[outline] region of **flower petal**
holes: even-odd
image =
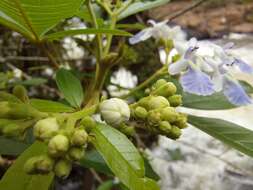
[[[213,85],[209,76],[198,69],[197,68],[189,67],[188,71],[184,74],[181,76],[180,81],[184,91],[195,94],[205,96],[210,95],[214,93]]]
[[[235,80],[230,77],[226,76],[224,76],[223,81],[223,92],[224,94],[231,103],[238,106],[247,105],[252,103],[252,99],[248,96],[242,86]]]
[[[129,39],[129,43],[132,45],[133,45],[142,41],[144,41],[151,37],[152,35],[152,30],[154,29],[150,28],[147,28],[143,30],[138,33]]]
[[[237,58],[234,60],[234,64],[239,67],[240,70],[245,73],[252,74],[253,72],[253,67],[248,64],[242,60],[241,59],[237,59]]]
[[[170,64],[168,68],[168,72],[172,75],[174,75],[178,74],[182,71],[186,69],[188,65],[188,61],[184,59],[181,59],[176,62],[171,64]]]

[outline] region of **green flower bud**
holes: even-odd
[[[157,110],[152,110],[148,112],[148,118],[147,116],[148,122],[152,125],[158,125],[160,123],[161,119],[160,109],[155,109]]]
[[[3,127],[2,132],[5,136],[11,137],[15,137],[20,135],[22,131],[22,130],[21,126],[16,123],[11,123]]]
[[[167,83],[161,86],[152,92],[153,95],[155,95],[167,97],[171,96],[176,93],[177,89],[175,85],[171,82],[167,82]]]
[[[36,162],[35,163],[35,167],[37,172],[40,173],[50,173],[48,172],[52,171],[54,164],[54,160],[48,156],[46,155],[42,155],[44,156],[39,156]]]
[[[173,125],[171,129],[170,134],[167,136],[172,139],[176,139],[180,137],[181,135],[181,131],[178,127]]]
[[[84,148],[83,147],[79,148],[75,147],[74,147],[70,148],[70,149],[68,153],[69,158],[74,161],[78,161],[79,160],[84,156],[85,152]]]
[[[38,157],[33,157],[31,158],[30,158],[25,162],[24,167],[24,171],[29,174],[33,174],[36,173],[36,163],[38,159]]]
[[[86,128],[85,129],[89,130],[93,128],[96,124],[96,123],[92,117],[88,116],[87,116],[83,118],[80,123],[82,125]]]
[[[169,121],[167,122],[172,123],[176,121],[177,121],[179,115],[175,110],[175,108],[171,107],[165,107],[167,108],[163,108],[161,111],[161,119],[164,120]]]
[[[164,134],[169,134],[172,128],[169,122],[167,121],[161,121],[159,125],[159,130]]]
[[[152,97],[153,96],[146,96],[148,97],[144,97],[139,100],[137,104],[137,105],[146,108],[144,109],[149,109],[149,102]]]
[[[60,160],[55,164],[54,171],[56,176],[62,178],[67,178],[69,175],[72,169],[72,165],[70,161],[66,160]]]
[[[119,126],[119,130],[123,133],[128,136],[132,136],[135,132],[135,127],[126,125],[127,124],[122,124]]]
[[[28,104],[20,103],[9,102],[3,101],[5,102],[0,102],[0,118],[13,119],[19,119],[35,117],[44,117],[48,115],[45,113],[40,112],[29,105]]]
[[[158,88],[167,83],[168,82],[164,79],[160,79],[156,81],[156,82],[152,87],[153,91],[154,90]]]
[[[82,146],[86,144],[88,139],[88,135],[86,131],[83,129],[76,129],[73,134],[71,138],[71,144],[75,146]]]
[[[187,116],[184,114],[182,114],[180,113],[178,118],[176,122],[174,122],[175,125],[181,129],[183,129],[187,127]]]
[[[27,91],[24,86],[20,85],[16,85],[13,89],[13,91],[12,91],[15,96],[23,102],[28,102],[29,100],[27,93]]]
[[[157,96],[155,97],[151,97],[148,105],[149,106],[149,110],[157,109],[158,108],[162,108],[170,106],[169,102],[165,97],[161,96]]]
[[[60,134],[55,136],[49,141],[48,146],[48,152],[50,156],[55,157],[59,157],[66,153],[68,151],[69,147],[69,141],[67,137],[63,135]]]
[[[54,134],[56,134],[60,127],[56,119],[57,118],[50,117],[52,118],[48,118],[38,121],[35,125],[33,131],[35,137],[39,139],[44,140],[51,138]]]
[[[134,115],[139,118],[144,119],[147,117],[148,113],[146,109],[140,106],[136,107],[134,111]]]
[[[130,116],[130,110],[128,104],[124,101],[118,98],[112,98],[102,102],[99,107],[101,114],[103,118],[106,122],[107,123],[113,126],[117,126],[122,123],[129,120]]]
[[[170,96],[168,99],[168,101],[169,101],[171,106],[176,107],[182,104],[182,96],[180,95],[172,95],[174,96]]]
[[[22,103],[22,101],[15,96],[9,93],[5,92],[0,92],[0,99],[1,103],[3,101],[13,102],[18,103]]]

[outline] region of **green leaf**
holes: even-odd
[[[47,79],[41,78],[34,78],[30,79],[22,81],[16,81],[11,84],[15,85],[19,84],[17,85],[33,86],[36,86],[47,83]]]
[[[3,137],[0,137],[0,155],[13,155],[15,156],[21,154],[24,150],[30,146],[31,145],[17,140]]]
[[[101,124],[97,124],[92,130],[92,135],[94,135],[94,139],[91,141],[103,157],[106,162],[115,175],[121,180],[123,184],[127,186],[131,190],[148,190],[146,187],[146,180],[143,179],[144,175],[144,165],[142,157],[134,146],[128,139],[126,136],[117,130],[107,125]]]
[[[27,149],[24,152],[7,171],[2,178],[0,182],[0,189],[3,190],[35,190],[33,189],[40,190],[48,190],[52,182],[54,175],[51,173],[47,175],[30,175],[26,174],[24,170],[23,171],[24,164],[29,157],[40,155],[47,152],[46,151],[47,149],[46,144],[40,142],[36,142]]]
[[[47,32],[57,24],[64,19],[73,16],[77,12],[84,0],[71,0],[73,1],[65,0],[42,0],[44,1],[38,0],[0,0],[0,23],[22,34],[30,39],[38,41],[42,39],[43,35]]]
[[[38,110],[42,112],[56,113],[67,112],[73,112],[74,110],[73,108],[61,103],[48,100],[36,99],[31,99],[30,102],[31,105]]]
[[[88,28],[86,29],[75,29],[63,31],[52,33],[45,36],[45,39],[50,40],[57,40],[63,38],[67,36],[73,36],[83,34],[111,34],[121,36],[131,36],[131,34],[122,30],[112,29],[99,28],[99,29],[92,28]]]
[[[158,7],[165,4],[169,2],[171,0],[161,0],[147,1],[143,1],[139,0],[137,1],[136,1],[132,4],[123,12],[119,15],[119,20],[121,20],[127,17],[137,13],[140,12],[151,9],[157,7]]]
[[[98,172],[100,172],[110,176],[113,176],[113,174],[112,172],[105,162],[103,158],[97,151],[93,150],[88,152],[87,152],[84,157],[80,160],[80,165],[86,168],[92,168],[96,170]]]
[[[246,154],[252,157],[253,157],[253,131],[245,128],[233,123],[218,119],[213,119],[209,118],[192,116],[188,116],[188,122],[194,126],[212,136],[217,139]]]
[[[146,158],[144,158],[145,173],[145,177],[146,176],[150,178],[155,180],[156,181],[160,180],[160,178],[156,172],[155,172],[150,164],[149,160]]]
[[[81,84],[81,82],[69,71],[65,69],[59,69],[56,74],[56,82],[59,89],[63,94],[65,99],[69,102],[71,106],[76,107],[80,107],[81,104],[84,96],[83,91]]]

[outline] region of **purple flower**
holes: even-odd
[[[181,43],[175,43],[175,47],[181,56],[181,59],[176,62],[169,65],[168,69],[169,73],[173,75],[181,73],[180,83],[185,91],[191,93],[204,96],[214,94],[212,93],[222,91],[227,98],[230,102],[236,105],[244,105],[251,104],[252,102],[251,98],[247,95],[240,83],[229,74],[230,69],[233,67],[237,67],[243,72],[251,74],[253,73],[253,68],[242,60],[233,56],[229,51],[232,47],[234,43],[229,43],[222,47],[215,44],[209,41],[205,41],[199,42],[194,38],[188,42],[183,44]]]

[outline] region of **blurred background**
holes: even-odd
[[[144,139],[147,145],[144,149],[151,161],[154,170],[160,179],[162,190],[253,190],[253,159],[233,150],[195,128],[189,126],[183,133],[182,138],[175,142],[164,137],[155,138],[151,137]],[[178,25],[182,27],[188,38],[195,36],[200,40],[211,40],[222,45],[230,41],[235,43],[234,53],[239,55],[245,61],[253,66],[253,0],[172,0],[169,4],[132,16],[121,23],[138,23],[141,29],[150,18],[159,21],[168,19],[170,25]],[[8,75],[0,73],[1,89],[8,88],[6,84],[22,84],[29,88],[30,96],[39,98],[56,99],[60,96],[53,79],[55,69],[41,49],[30,43],[19,34],[0,25],[0,72],[8,72]],[[114,67],[112,71],[112,77],[107,79],[104,94],[109,97],[122,95],[152,74],[157,68],[161,67],[162,53],[160,55],[151,39],[132,47],[126,44],[125,49],[126,54],[118,66]],[[60,62],[66,67],[73,67],[72,71],[82,80],[84,87],[93,78],[95,69],[95,61],[89,50],[94,35],[79,35],[74,37],[68,37],[59,42],[45,45],[46,47],[55,57]],[[59,190],[90,190],[94,184],[99,183],[100,176],[93,178],[94,171],[86,169],[81,166],[76,166],[67,180],[56,182],[54,189]],[[232,121],[253,130],[253,106],[225,111],[199,111],[181,108],[185,113],[194,113],[201,116],[208,116]],[[66,28],[85,28],[86,24],[83,20],[76,17],[69,19],[57,27]],[[253,85],[253,76],[234,73],[238,78],[246,80]],[[11,156],[1,171],[1,175],[12,160]],[[138,29],[132,29],[128,32],[136,33]],[[119,39],[115,40],[122,40],[127,42],[127,39]]]

